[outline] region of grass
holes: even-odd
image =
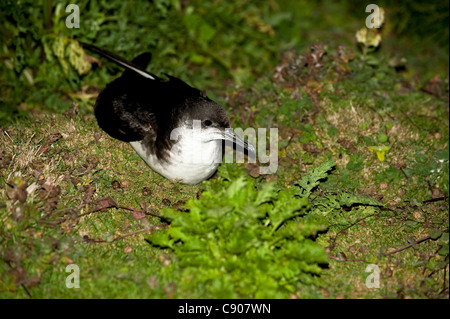
[[[288,40],[268,72],[243,76],[237,86],[222,77],[224,90],[207,93],[228,109],[234,127],[277,127],[279,134],[278,171],[272,175],[259,175],[252,164],[239,165],[260,185],[271,181],[281,190],[291,190],[297,181],[323,162],[333,160],[337,167],[312,193],[311,204],[346,193],[377,201],[383,205],[360,204],[331,206],[317,210],[330,226],[312,238],[326,250],[329,260],[323,267],[320,284],[296,286],[289,298],[448,298],[448,159],[449,155],[448,72],[448,53],[445,48],[433,46],[422,51],[416,38],[399,39],[384,29],[382,47],[365,58],[352,40],[357,23],[353,20],[339,28],[326,29],[318,22],[316,31],[298,36],[288,27],[290,19],[300,19],[303,11],[301,4],[290,14],[270,22]],[[201,289],[181,289],[182,284],[163,274],[178,260],[173,252],[149,244],[145,239],[157,232],[164,232],[167,220],[148,215],[142,216],[141,210],[157,214],[171,207],[177,214],[186,214],[183,205],[191,199],[200,198],[205,191],[211,191],[210,182],[192,186],[171,183],[150,170],[129,145],[112,139],[99,129],[91,109],[98,87],[94,84],[82,90],[95,93],[81,99],[74,97],[70,101],[80,104],[65,113],[36,113],[31,117],[2,127],[0,134],[0,298],[215,298]],[[80,289],[66,289],[66,266],[73,263],[80,267]],[[379,289],[366,288],[366,266],[376,264],[381,272]],[[320,12],[330,26],[338,16],[302,5],[307,12]],[[371,149],[388,146],[383,162]],[[337,40],[323,43],[324,34],[334,34]],[[216,187],[226,186],[219,176],[213,176]],[[400,57],[406,57],[406,68],[397,64]],[[300,23],[306,27],[315,21],[311,18]],[[108,207],[110,197],[120,208]],[[319,56],[315,67],[311,66],[313,55]],[[280,0],[281,12],[286,4]]]
[[[80,297],[76,290],[68,290],[65,286],[65,268],[68,263],[76,262],[82,270],[81,283],[92,281],[83,290],[83,297],[101,297],[107,295],[111,297],[158,297],[150,293],[142,295],[142,286],[130,285],[139,282],[145,285],[164,254],[151,248],[144,242],[141,234],[111,243],[88,243],[89,240],[109,240],[150,224],[160,224],[159,220],[151,218],[138,221],[129,212],[122,210],[109,210],[73,219],[72,212],[82,214],[94,208],[98,199],[110,196],[120,205],[124,204],[156,211],[196,195],[197,188],[171,184],[163,178],[149,170],[128,145],[117,143],[98,130],[92,115],[70,119],[63,116],[44,116],[41,120],[22,127],[17,126],[2,135],[3,153],[14,154],[7,170],[14,173],[2,175],[9,180],[26,181],[31,188],[34,183],[36,191],[30,193],[25,203],[16,203],[11,206],[5,192],[7,187],[2,188],[2,196],[8,203],[5,212],[18,207],[26,212],[15,220],[2,219],[4,230],[2,247],[26,254],[18,256],[19,260],[34,260],[37,264],[20,262],[28,277],[41,277],[40,291],[32,289],[33,297]],[[62,138],[47,151],[35,156],[40,144],[53,132],[62,132]],[[9,296],[26,297],[25,291],[14,285],[14,277],[2,278],[2,289],[10,287]],[[4,274],[10,273],[9,265],[2,263]],[[109,278],[116,282],[115,288],[111,290]],[[60,191],[50,194],[53,187],[58,187]],[[38,247],[28,245],[38,240]],[[146,192],[152,195],[142,196],[144,187]],[[23,136],[28,136],[25,143],[21,143]],[[19,261],[14,258],[15,266]],[[88,256],[97,256],[94,260]],[[120,186],[114,189],[117,182]]]

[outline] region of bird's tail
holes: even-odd
[[[79,41],[80,44],[85,48],[89,50],[99,54],[104,57],[124,67],[129,70],[133,71],[145,77],[154,80],[158,77],[148,72],[144,69],[146,65],[150,62],[151,58],[151,53],[146,53],[142,54],[137,57],[131,62],[107,50],[103,49],[91,44],[86,43]]]

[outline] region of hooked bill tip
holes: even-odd
[[[238,146],[243,149],[244,153],[247,153],[247,155],[253,158],[256,158],[256,149],[254,145],[243,139],[234,132],[234,130],[226,130],[223,139],[230,142],[231,142],[235,145]],[[244,151],[245,149],[247,152]]]

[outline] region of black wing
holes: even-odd
[[[131,62],[109,51],[90,44],[81,43],[84,47],[105,57],[126,68],[125,72],[118,78],[107,85],[97,99],[95,107],[95,116],[100,127],[111,136],[124,142],[140,141],[145,138],[148,143],[156,140],[156,136],[159,136],[158,143],[165,143],[168,138],[167,134],[162,134],[157,123],[164,123],[166,133],[177,124],[173,122],[172,112],[181,111],[186,107],[186,100],[192,97],[203,97],[202,92],[194,88],[177,78],[167,75],[170,80],[166,81],[144,70],[152,58],[150,53],[144,53],[135,58]]]
[[[94,112],[99,126],[112,137],[125,142],[138,141],[144,139],[145,136],[151,136],[156,134],[157,128],[154,111],[151,106],[153,104],[148,98],[148,88],[154,85],[148,82],[161,82],[161,79],[145,70],[151,59],[151,53],[144,53],[138,56],[130,62],[123,58],[109,51],[87,43],[80,42],[83,47],[97,53],[126,68],[126,70],[120,77],[108,84],[98,97],[95,106]]]

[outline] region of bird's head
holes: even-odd
[[[188,99],[186,105],[189,111],[184,113],[180,124],[197,132],[196,134],[202,142],[207,143],[214,141],[226,141],[247,151],[249,156],[256,157],[256,150],[254,146],[238,136],[230,126],[230,121],[224,108],[220,105],[203,95],[202,96]]]

